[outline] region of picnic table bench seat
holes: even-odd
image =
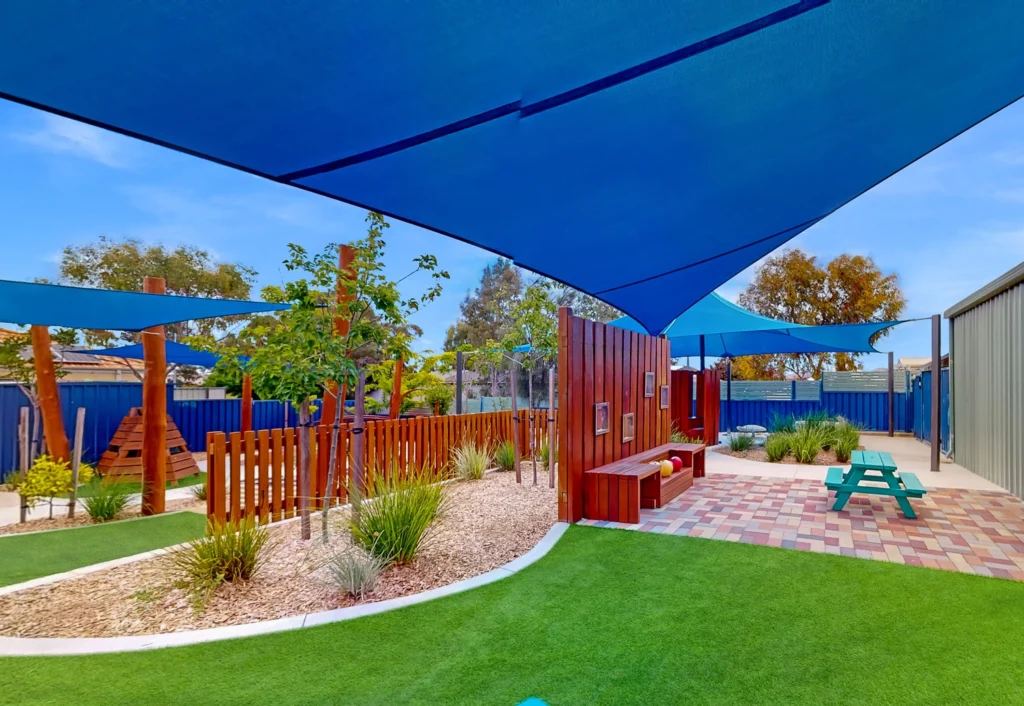
[[[659,508],[692,486],[696,468],[703,476],[705,446],[700,444],[669,443],[598,467],[585,472],[583,516],[589,519],[604,520],[635,524],[639,522],[640,508]],[[678,456],[683,462],[683,468],[667,477],[662,477],[660,468],[651,463]]]
[[[907,519],[916,519],[916,514],[910,504],[908,498],[922,498],[928,492],[914,473],[897,473],[897,466],[890,453],[858,450],[851,453],[851,469],[845,473],[841,468],[829,468],[826,474],[825,483],[826,488],[836,492],[836,500],[832,510],[840,511],[844,508],[852,493],[860,493],[894,497]]]

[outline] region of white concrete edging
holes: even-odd
[[[94,654],[137,651],[210,642],[278,632],[344,621],[389,611],[459,593],[504,579],[534,563],[547,554],[569,527],[569,523],[559,522],[552,526],[542,539],[526,554],[502,566],[480,575],[451,584],[408,596],[327,611],[247,624],[173,633],[119,637],[81,638],[40,638],[0,637],[0,656],[48,656]],[[136,557],[126,557],[105,564],[130,563]],[[94,567],[84,567],[76,571],[99,570]],[[172,548],[166,548],[149,554],[164,553]],[[27,588],[26,584],[19,584],[20,589]]]

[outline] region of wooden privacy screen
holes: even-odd
[[[220,522],[254,518],[260,523],[273,522],[294,517],[299,509],[300,427],[231,433],[209,432],[207,440],[207,510],[209,518]],[[413,469],[430,468],[447,476],[452,451],[466,440],[489,446],[512,437],[512,412],[493,412],[477,414],[371,421],[365,422],[364,481],[371,489],[375,473],[406,473]],[[351,425],[345,425],[339,430],[334,487],[327,491],[331,437],[331,427],[314,426],[304,429],[310,435],[312,508],[322,507],[326,497],[334,504],[346,502],[352,449]],[[520,442],[525,462],[531,433],[538,453],[546,434],[546,411],[535,410],[528,423],[525,409],[520,414]]]
[[[716,369],[706,369],[702,375],[699,371],[679,370],[671,371],[671,422],[678,431],[691,437],[700,437],[707,446],[717,445],[720,411],[720,375]]]
[[[559,397],[557,425],[558,431],[558,508],[560,521],[577,522],[583,517],[583,472],[648,450],[669,441],[669,408],[661,409],[661,387],[669,384],[670,350],[668,341],[572,316],[572,310],[563,306],[559,311]],[[609,402],[609,432],[595,436],[595,403]],[[623,442],[623,414],[634,414],[634,439]],[[646,372],[654,372],[654,396],[644,397]]]

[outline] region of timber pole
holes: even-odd
[[[162,514],[165,510],[165,491],[167,458],[166,439],[167,424],[166,365],[166,340],[163,326],[155,326],[143,330],[144,368],[143,393],[143,441],[142,456],[143,470],[142,493],[142,515]],[[165,282],[164,278],[144,277],[143,291],[152,294],[165,294]]]
[[[31,339],[39,402],[46,448],[52,458],[65,461],[70,461],[70,451],[61,413],[60,401],[50,336],[48,327],[40,325],[31,325]]]
[[[463,403],[462,399],[463,389],[463,371],[464,363],[462,351],[456,351],[456,372],[455,383],[456,387],[455,410],[456,415],[463,415]]]
[[[930,416],[931,420],[930,439],[930,471],[939,472],[939,459],[941,438],[940,431],[941,335],[941,315],[937,314],[931,317],[932,340],[931,383],[931,401]]]
[[[252,399],[252,380],[250,374],[245,373],[242,380],[241,413],[240,429],[243,434],[248,431],[252,431],[252,414],[253,410]]]
[[[894,382],[894,356],[893,352],[888,352],[887,381],[888,403],[888,436],[893,438],[895,424],[894,420],[895,414]]]
[[[332,424],[336,416],[335,407],[340,405],[342,409],[342,417],[344,412],[344,402],[346,395],[345,384],[339,387],[336,381],[329,381],[325,390],[320,421],[321,426]],[[355,249],[349,245],[340,245],[338,265],[340,271],[346,272],[352,277],[351,265],[355,257]],[[335,316],[334,325],[335,334],[339,337],[347,337],[350,330],[350,318],[342,316]],[[343,290],[339,281],[337,289],[336,300],[339,305],[351,301],[352,297],[348,292]]]

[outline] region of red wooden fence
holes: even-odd
[[[274,522],[294,517],[299,509],[300,427],[231,433],[210,432],[207,439],[207,512],[210,519],[220,522],[253,518],[261,523]],[[513,421],[511,411],[474,414],[365,422],[364,473],[366,488],[372,488],[375,474],[407,473],[414,469],[429,469],[444,475],[450,475],[450,460],[454,449],[467,440],[490,446],[512,437]],[[352,425],[344,425],[338,432],[334,486],[328,491],[327,486],[332,428],[315,426],[304,429],[310,436],[312,508],[321,508],[328,497],[333,505],[346,502],[352,458]],[[528,458],[529,440],[533,436],[534,448],[538,454],[547,435],[545,410],[520,410],[520,443],[524,461]]]

